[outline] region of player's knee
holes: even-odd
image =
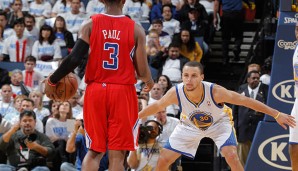
[[[236,150],[232,149],[234,150],[227,150],[227,152],[225,154],[225,158],[228,160],[233,162],[234,160],[234,162],[239,161],[239,158]]]

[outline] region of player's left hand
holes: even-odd
[[[287,126],[293,127],[292,128],[296,126],[296,122],[294,117],[290,115],[284,113],[280,113],[280,114],[276,119],[277,123],[283,127],[285,129],[287,129]]]
[[[57,84],[59,84],[59,82],[55,85],[53,85],[53,84],[49,82],[49,77],[51,76],[49,76],[44,80],[41,82],[45,83],[45,89],[44,91],[47,97],[55,101],[59,100],[58,95],[57,97],[56,90]]]

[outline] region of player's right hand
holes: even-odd
[[[145,92],[150,92],[150,91],[153,87],[154,86],[154,82],[152,78],[147,82],[145,83],[145,87],[141,90]]]

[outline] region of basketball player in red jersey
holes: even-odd
[[[137,101],[136,91],[134,85],[136,83],[135,74],[145,83],[145,88],[148,92],[152,88],[154,83],[151,76],[147,61],[145,46],[145,34],[143,28],[127,17],[122,14],[122,10],[125,0],[101,0],[105,5],[106,13],[92,16],[87,22],[83,24],[79,33],[79,38],[70,54],[53,74],[46,79],[47,87],[47,91],[53,92],[50,98],[56,98],[55,89],[55,85],[65,76],[79,65],[83,57],[88,51],[90,45],[90,53],[86,69],[85,77],[87,85],[85,96],[84,109],[84,121],[86,133],[87,144],[89,150],[84,159],[82,166],[83,171],[94,171],[98,169],[101,158],[108,148],[109,160],[109,171],[117,171],[124,170],[123,164],[125,156],[127,150],[134,150],[135,144],[135,140],[133,136],[133,129],[138,116]]]

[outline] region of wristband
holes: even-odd
[[[274,117],[275,120],[280,116],[281,112],[277,112],[279,113]]]
[[[50,78],[48,78],[48,85],[53,87],[57,85],[57,84],[52,83],[50,80]]]

